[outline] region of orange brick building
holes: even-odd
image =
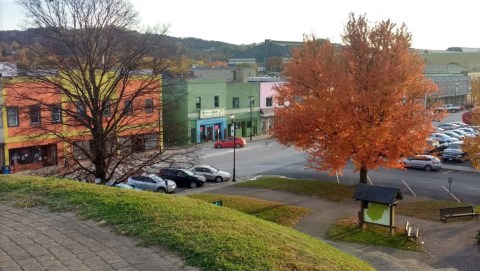
[[[0,162],[4,169],[10,168],[12,172],[55,165],[64,165],[71,155],[82,159],[80,150],[66,141],[74,141],[78,145],[88,149],[91,142],[91,136],[85,126],[78,125],[65,111],[82,111],[82,106],[75,105],[60,92],[53,87],[27,78],[16,78],[4,79],[0,78],[1,100],[2,104],[0,128]],[[122,131],[118,132],[118,140],[131,142],[130,147],[135,151],[142,151],[162,148],[160,105],[161,101],[161,79],[157,80],[150,86],[150,90],[136,97],[132,97],[133,103],[129,99],[142,83],[142,79],[138,78],[128,83],[122,98],[112,101],[112,107],[115,101],[123,111],[132,112],[132,117],[127,116]],[[104,123],[114,116],[107,109],[103,114]],[[82,114],[90,114],[87,110],[83,110]]]

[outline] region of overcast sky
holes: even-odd
[[[169,24],[168,35],[176,37],[195,37],[200,39],[221,41],[236,44],[260,43],[266,39],[290,41],[301,41],[304,34],[314,34],[319,38],[327,38],[334,42],[341,42],[340,38],[349,13],[366,14],[371,23],[389,19],[398,24],[405,23],[413,36],[413,47],[420,49],[444,49],[454,46],[480,48],[480,37],[477,28],[480,24],[478,8],[480,4],[476,1],[405,0],[401,1],[375,0],[341,0],[327,1],[305,0],[288,1],[276,0],[245,0],[239,1],[217,0],[172,0],[168,1],[142,0],[130,0],[135,9],[139,11],[143,25]],[[0,0],[0,30],[21,29],[22,13],[20,8],[14,0]]]

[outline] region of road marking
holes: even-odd
[[[405,185],[416,198],[417,196],[414,192],[402,178],[402,181]]]
[[[476,190],[480,190],[480,188],[469,188],[467,189]]]
[[[442,174],[444,175],[449,173],[453,171],[451,170],[449,170],[443,173]]]
[[[373,185],[373,183],[368,175],[367,176],[367,180],[371,183],[369,184]]]
[[[450,194],[456,201],[460,203],[461,201],[450,192],[449,193],[448,189],[444,186],[441,187]]]
[[[250,180],[254,181],[258,179],[257,178],[263,177],[261,176],[263,175],[260,175],[256,176],[250,179]]]

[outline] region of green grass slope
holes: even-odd
[[[187,264],[201,267],[205,270],[327,270],[374,270],[371,266],[312,237],[289,228],[248,215],[226,207],[220,207],[200,200],[179,196],[126,190],[51,178],[2,175],[0,179],[0,200],[15,202],[20,207],[42,205],[47,206],[54,211],[76,211],[83,218],[96,220],[110,226],[120,234],[137,236],[144,245],[162,245],[180,253],[184,257]]]

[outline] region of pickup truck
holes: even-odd
[[[456,105],[450,104],[446,104],[441,106],[437,108],[436,107],[436,111],[446,111],[454,113],[460,111],[460,107]]]

